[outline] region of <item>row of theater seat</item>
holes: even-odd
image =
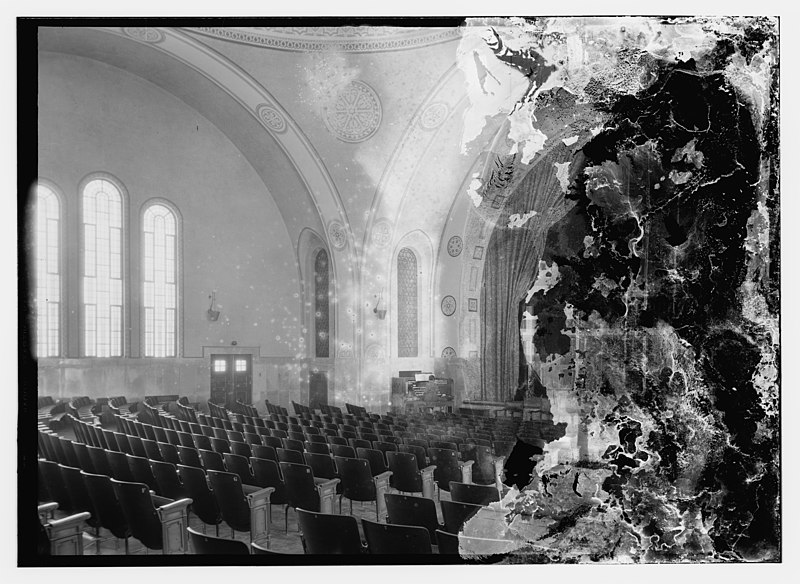
[[[421,452],[395,452],[401,448],[420,448],[429,457],[437,460],[441,455],[440,451],[449,451],[456,455],[457,450],[448,448],[438,449],[427,443],[427,450],[419,444],[399,443],[415,440],[422,442],[421,438],[392,436],[403,431],[399,428],[410,428],[407,424],[402,426],[402,420],[385,419],[386,424],[379,422],[380,418],[373,415],[367,419],[361,419],[351,416],[337,420],[338,433],[356,431],[354,437],[326,436],[316,430],[334,430],[323,425],[333,423],[332,419],[328,422],[323,421],[324,417],[314,416],[311,420],[294,418],[279,414],[271,415],[276,419],[266,420],[245,416],[237,416],[239,421],[209,417],[194,413],[193,418],[198,420],[197,427],[188,427],[177,419],[164,416],[159,422],[172,428],[142,424],[124,416],[117,416],[118,427],[125,433],[115,433],[76,421],[76,436],[94,445],[86,448],[89,453],[95,452],[93,459],[99,459],[97,453],[88,448],[110,448],[106,455],[115,460],[116,470],[107,469],[110,474],[126,472],[117,451],[130,451],[123,455],[128,463],[128,469],[137,468],[140,476],[118,474],[124,478],[140,478],[142,482],[155,491],[165,491],[166,487],[159,485],[156,475],[160,475],[163,483],[170,473],[165,473],[166,465],[174,467],[178,474],[193,474],[187,468],[202,468],[201,472],[234,475],[247,487],[246,479],[253,483],[256,479],[256,468],[262,468],[265,462],[280,465],[276,473],[273,468],[271,474],[274,478],[283,479],[283,490],[287,491],[286,480],[293,472],[290,465],[296,465],[298,474],[310,475],[311,481],[306,481],[307,487],[313,485],[313,489],[307,488],[298,490],[309,492],[317,489],[317,499],[320,500],[318,484],[326,479],[321,474],[340,474],[339,468],[352,464],[346,459],[351,458],[367,470],[366,476],[374,479],[382,473],[372,471],[370,464],[380,467],[389,463],[391,458],[401,458],[400,454],[410,455],[408,468],[418,474],[422,469]],[[299,504],[287,504],[286,511],[291,507],[299,508],[316,506],[302,500]],[[336,456],[332,449],[350,448],[349,456]],[[451,483],[438,476],[439,487],[448,490]],[[150,464],[151,476],[147,475],[139,458]],[[253,454],[256,449],[266,458],[257,457],[246,458],[243,454]],[[176,464],[184,461],[181,456],[191,460],[189,465]],[[298,434],[297,430],[302,431],[301,435],[290,438],[289,431]],[[378,438],[377,442],[364,440],[365,436]],[[334,483],[335,488],[341,493],[342,485]],[[425,436],[429,438],[441,438],[442,434]],[[399,425],[394,428],[388,422],[398,421]],[[200,420],[210,422],[213,426],[198,423]],[[383,432],[371,436],[369,430]],[[216,411],[217,415],[227,415],[227,412]],[[264,443],[268,437],[274,446]],[[453,446],[470,446],[452,442]],[[184,429],[192,430],[196,433],[183,432]],[[172,481],[173,487],[182,481]],[[280,440],[280,448],[273,440]],[[314,477],[315,468],[320,476]],[[278,424],[283,424],[287,429],[282,429]],[[239,451],[238,455],[227,450]],[[198,448],[201,444],[210,448]],[[356,453],[363,458],[355,459]],[[172,492],[175,497],[181,492]],[[329,483],[340,479],[332,478]],[[441,463],[442,469],[448,465]],[[232,469],[239,472],[228,473]],[[181,432],[174,429],[180,426]],[[307,440],[299,441],[300,436]],[[162,443],[158,438],[166,439]],[[358,427],[349,425],[357,423]],[[142,453],[146,456],[135,456]],[[196,455],[189,454],[193,450]],[[461,441],[460,436],[455,439]]]

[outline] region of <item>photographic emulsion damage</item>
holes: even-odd
[[[358,564],[363,563],[619,564],[781,562],[779,23],[778,17],[573,17],[386,20],[328,19],[96,22],[19,19],[19,44],[35,50],[38,135],[30,146],[33,167],[20,163],[20,379],[37,379],[37,405],[27,381],[21,388],[20,505],[20,565]]]

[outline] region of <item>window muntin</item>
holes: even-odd
[[[214,372],[225,372],[226,370],[226,360],[222,359],[216,359],[218,360],[214,360]]]
[[[330,346],[329,329],[330,325],[329,312],[329,264],[327,252],[323,249],[318,252],[315,257],[314,271],[315,275],[315,294],[314,298],[315,316],[315,353],[316,357],[328,358],[330,354]]]
[[[148,206],[143,215],[143,298],[144,320],[144,357],[174,357],[177,353],[177,222],[174,212],[161,203]]]
[[[408,248],[402,248],[397,256],[398,316],[398,357],[418,357],[418,281],[417,258],[413,251]]]
[[[52,357],[60,355],[60,330],[61,306],[60,289],[61,285],[60,246],[61,212],[59,199],[53,190],[39,183],[36,187],[36,239],[35,243],[36,265],[36,353],[38,357]]]
[[[235,371],[238,372],[242,372],[247,371],[247,360],[243,359],[235,359]]]
[[[94,179],[87,183],[83,190],[83,270],[84,354],[90,357],[110,357],[123,356],[123,288],[122,265],[122,194],[114,184],[104,179]]]

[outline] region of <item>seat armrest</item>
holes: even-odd
[[[58,502],[49,502],[39,505],[37,509],[38,514],[42,515],[54,512],[58,507]]]
[[[337,477],[316,485],[320,502],[320,513],[332,514],[334,513],[333,502],[336,495],[337,486],[341,481]]]
[[[156,508],[159,514],[164,514],[171,513],[177,510],[185,509],[193,502],[191,498],[182,498],[160,506]]]
[[[91,517],[91,513],[87,512],[82,512],[59,519],[55,519],[48,522],[47,527],[53,530],[68,528],[75,525],[79,525]]]
[[[378,522],[384,521],[388,513],[385,502],[384,495],[390,490],[390,478],[394,473],[391,471],[386,471],[373,477],[373,481],[375,486],[376,496],[376,517]]]
[[[436,465],[430,465],[420,471],[420,473],[422,484],[422,491],[423,497],[429,498],[433,500],[434,492],[434,472],[436,468]]]
[[[187,511],[188,506],[193,502],[191,498],[182,498],[156,508],[162,527],[163,552],[165,555],[174,554],[184,554],[188,551],[187,529],[188,524]]]
[[[90,512],[82,512],[58,520],[54,520],[46,524],[46,528],[50,542],[51,555],[83,555],[83,528],[85,521],[91,517]]]
[[[466,484],[472,484],[472,467],[475,461],[471,460],[459,462],[459,466],[461,471],[462,477],[462,482]]]
[[[268,546],[269,544],[269,530],[270,514],[271,496],[275,491],[275,487],[266,487],[245,495],[250,511],[250,543],[263,543]]]
[[[266,487],[257,491],[245,495],[248,502],[248,505],[252,508],[255,504],[259,504],[262,500],[266,499],[267,502],[269,502],[272,493],[274,493],[275,489],[274,487]]]
[[[504,470],[505,456],[497,456],[492,458],[494,470],[495,485],[500,493],[502,499],[503,487],[503,476]]]

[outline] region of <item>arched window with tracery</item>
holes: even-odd
[[[177,330],[178,268],[177,263],[178,223],[176,214],[164,204],[155,203],[148,206],[143,213],[143,305],[144,327],[144,357],[175,357],[177,353]]]
[[[121,190],[112,182],[104,178],[95,178],[85,185],[82,196],[83,256],[82,293],[83,311],[83,343],[84,355],[88,357],[116,357],[123,355],[123,259],[122,255],[123,221],[123,203]]]
[[[60,355],[61,283],[60,239],[61,223],[61,210],[59,198],[53,190],[47,186],[40,183],[36,187],[36,239],[35,243],[36,265],[36,353],[38,357],[54,357]]]
[[[329,272],[329,259],[326,250],[322,249],[316,254],[314,265],[315,283],[314,296],[315,318],[315,356],[326,358],[330,356],[330,320],[329,285],[330,281]]]
[[[398,337],[398,357],[417,357],[419,348],[418,321],[418,279],[417,258],[414,252],[409,248],[402,248],[397,257],[397,291]]]

